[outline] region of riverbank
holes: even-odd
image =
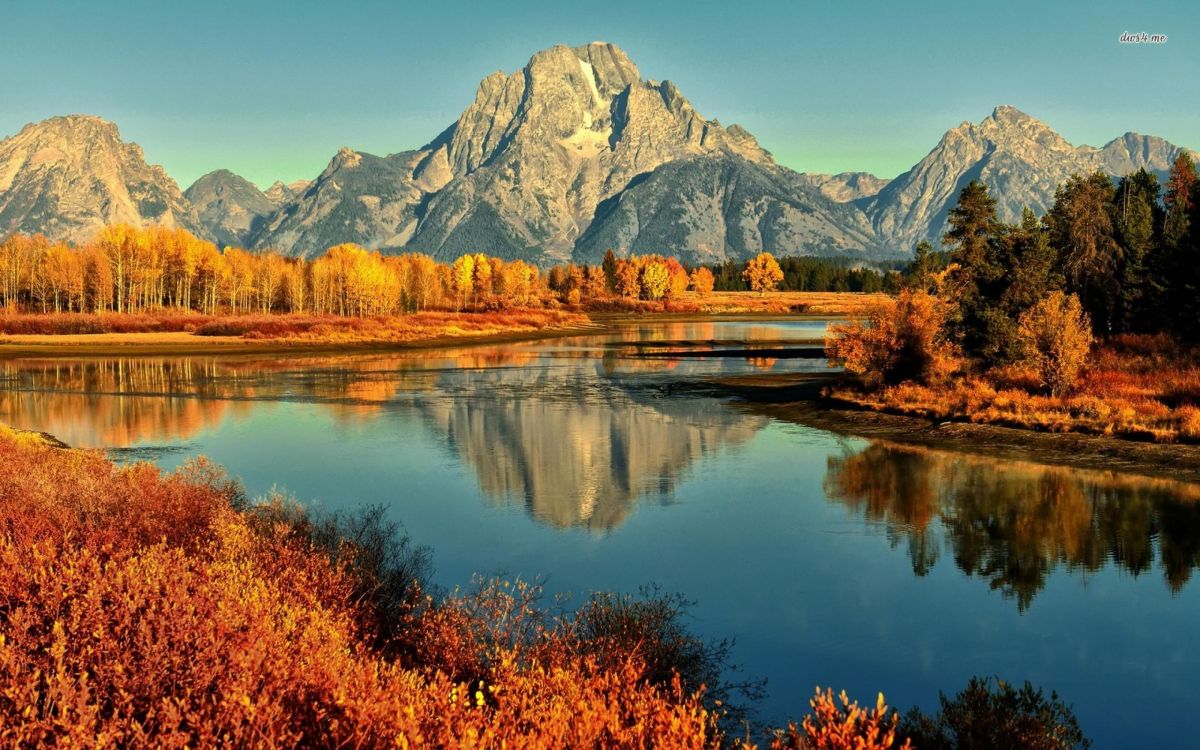
[[[1041,432],[1030,429],[901,414],[865,408],[852,402],[824,396],[822,392],[836,382],[836,375],[799,374],[795,375],[755,375],[718,379],[706,385],[720,393],[738,398],[740,407],[756,414],[849,435],[915,445],[1098,470],[1114,471],[1200,483],[1200,445],[1138,441],[1111,436],[1066,432]]]
[[[301,353],[309,354],[453,347],[532,340],[590,332],[601,327],[582,313],[548,310],[524,310],[505,313],[424,313],[411,316],[363,319],[326,317],[262,316],[211,318],[190,322],[188,329],[126,332],[0,334],[0,358],[150,355],[276,354]]]
[[[607,308],[582,311],[535,309],[482,312],[429,312],[395,317],[357,318],[330,316],[279,315],[210,316],[188,313],[137,314],[133,315],[27,314],[0,319],[0,358],[94,356],[328,353],[454,347],[535,340],[599,331],[623,324],[651,321],[744,320],[766,321],[820,319],[849,315],[873,303],[877,295],[848,293],[774,292],[763,295],[744,292],[725,292],[691,300],[679,305],[631,300]]]

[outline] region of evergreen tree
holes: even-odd
[[[961,191],[957,205],[948,214],[949,229],[943,237],[943,243],[951,248],[950,260],[953,267],[948,276],[949,293],[958,301],[958,319],[951,324],[957,337],[967,353],[980,354],[985,347],[986,331],[995,324],[990,321],[988,290],[1006,272],[995,256],[995,240],[1002,228],[996,214],[996,203],[983,183],[973,180]]]
[[[1200,199],[1196,165],[1186,152],[1180,152],[1169,174],[1164,202],[1166,207],[1163,230],[1163,251],[1166,255],[1163,264],[1167,269],[1165,297],[1175,331],[1190,338],[1200,338],[1200,270]]]
[[[1115,324],[1117,330],[1125,332],[1152,330],[1161,316],[1156,309],[1157,295],[1166,291],[1165,281],[1159,268],[1159,255],[1156,251],[1161,212],[1158,206],[1160,189],[1157,176],[1143,169],[1124,177],[1117,188],[1115,210],[1116,238],[1122,250],[1121,266],[1118,273],[1119,286],[1118,307]]]
[[[1191,226],[1196,200],[1197,184],[1197,170],[1192,158],[1185,152],[1181,152],[1170,169],[1164,200],[1166,208],[1163,231],[1164,244],[1169,251],[1173,251],[1186,245],[1192,233]]]
[[[1056,191],[1055,203],[1046,218],[1052,244],[1058,251],[1059,263],[1066,282],[1066,290],[1080,298],[1097,334],[1102,335],[1112,331],[1119,293],[1117,275],[1121,262],[1121,249],[1114,238],[1115,230],[1113,217],[1115,189],[1110,178],[1102,171],[1088,176],[1074,175]]]
[[[606,284],[608,291],[614,291],[616,288],[616,282],[617,260],[614,251],[610,248],[604,253],[602,264]]]
[[[932,292],[933,276],[936,270],[933,246],[927,240],[921,240],[915,247],[913,260],[906,270],[905,275],[905,284],[909,289]]]

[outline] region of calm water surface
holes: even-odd
[[[868,702],[881,689],[893,705],[935,706],[938,689],[958,690],[972,674],[996,674],[1053,688],[1072,703],[1097,748],[1195,746],[1200,729],[1200,649],[1193,643],[1200,618],[1200,584],[1190,580],[1200,560],[1200,486],[881,444],[772,420],[687,386],[721,374],[825,370],[824,360],[788,357],[785,349],[820,338],[824,322],[720,322],[632,325],[608,335],[417,353],[313,358],[202,357],[0,361],[0,422],[52,432],[72,445],[108,448],[120,459],[147,458],[170,468],[199,453],[215,458],[257,495],[276,487],[328,510],[381,503],[434,553],[435,582],[451,588],[482,572],[544,580],[551,592],[632,591],[649,582],[696,599],[693,626],[708,635],[737,637],[735,656],[749,676],[767,676],[769,695],[759,713],[772,720],[801,716],[815,684],[844,688]]]

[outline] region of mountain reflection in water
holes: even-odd
[[[535,519],[556,527],[581,526],[602,532],[620,524],[639,500],[668,503],[679,478],[702,456],[747,442],[769,420],[729,410],[711,399],[663,397],[659,376],[772,370],[778,359],[754,356],[753,350],[797,343],[782,336],[776,326],[740,325],[736,342],[720,339],[710,322],[633,328],[616,336],[576,337],[567,345],[511,345],[401,354],[292,358],[198,357],[130,358],[74,360],[11,360],[0,363],[0,422],[47,431],[73,446],[124,449],[135,459],[150,454],[146,446],[185,443],[221,424],[285,402],[315,403],[343,424],[374,419],[397,409],[412,415],[473,470],[484,494],[491,502],[523,504]],[[704,360],[705,355],[734,345],[749,350],[742,356]]]

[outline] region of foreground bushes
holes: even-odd
[[[705,643],[679,626],[680,600],[652,594],[635,598],[601,595],[568,616],[540,606],[536,587],[495,581],[439,599],[430,596],[420,582],[427,558],[375,512],[352,518],[315,519],[277,498],[252,506],[220,471],[202,460],[167,475],[148,464],[116,467],[99,453],[63,450],[37,435],[0,429],[0,745],[8,747],[67,746],[172,747],[754,747],[724,734],[720,723],[728,716],[705,687],[720,695],[724,645]],[[901,734],[898,717],[880,702],[872,712],[818,690],[810,717],[773,737],[773,748],[888,749]]]
[[[499,585],[437,605],[413,590],[389,611],[407,619],[391,633],[364,571],[377,570],[351,549],[331,558],[328,541],[275,512],[244,514],[238,490],[204,462],[167,476],[148,465],[116,468],[99,454],[52,449],[32,438],[0,434],[0,744],[9,746],[114,744],[133,747],[232,746],[564,746],[707,746],[719,742],[714,715],[674,677],[668,684],[650,683],[638,654],[601,663],[575,650],[568,635],[522,612],[520,596]],[[371,645],[380,639],[406,641],[393,660]],[[488,606],[519,617],[481,619]],[[353,546],[348,538],[332,546]]]
[[[915,746],[928,750],[1062,750],[1085,749],[1091,746],[1081,731],[1071,710],[1052,692],[1049,697],[1027,682],[1019,689],[1001,680],[973,678],[965,689],[952,699],[940,695],[940,712],[932,717],[916,709],[910,711],[899,725],[900,734],[909,737]]]

